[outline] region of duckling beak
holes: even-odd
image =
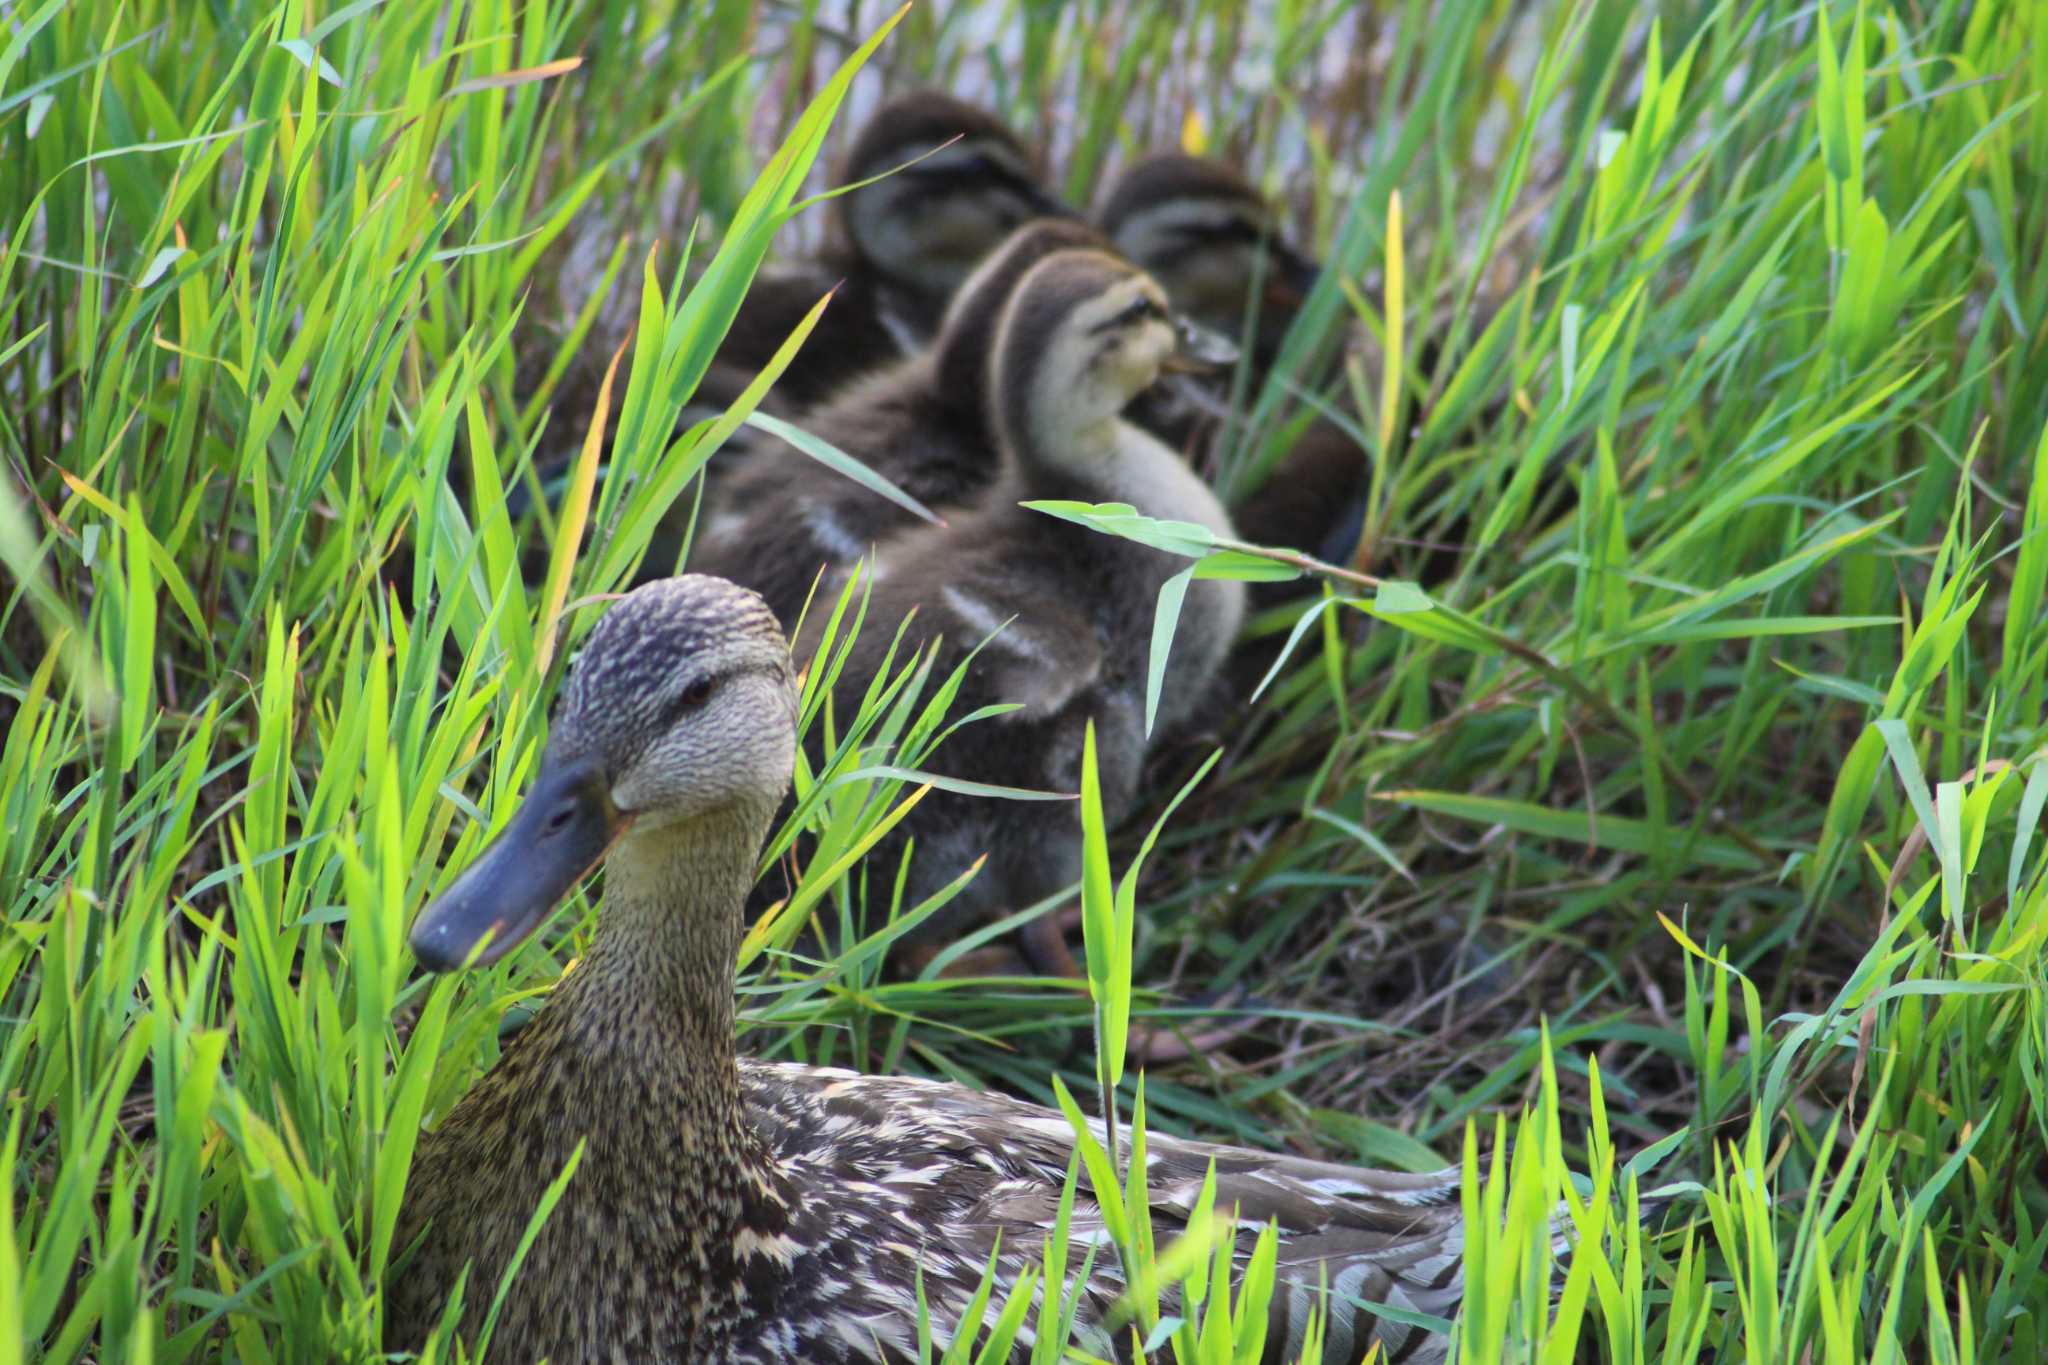
[[[1173,322],[1179,339],[1179,348],[1162,363],[1162,371],[1169,374],[1196,374],[1213,373],[1234,366],[1240,357],[1240,348],[1228,337],[1181,314],[1174,314]]]
[[[409,941],[421,965],[437,972],[493,963],[533,933],[601,858],[631,821],[612,805],[606,784],[595,765],[584,761],[561,764],[544,760],[541,774],[508,825],[455,881],[418,916]]]

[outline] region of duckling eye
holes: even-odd
[[[573,801],[565,801],[558,805],[549,813],[542,830],[543,835],[556,835],[563,831],[577,815],[577,804]]]
[[[1157,301],[1148,295],[1141,295],[1120,315],[1118,322],[1122,325],[1130,325],[1148,319],[1166,320],[1166,311]]]

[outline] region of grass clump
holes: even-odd
[[[1199,1023],[1179,1000],[1244,986],[1267,1007],[1248,1041],[1143,1078],[1147,1124],[1415,1169],[1467,1160],[1467,1302],[1454,1330],[1459,1359],[2039,1360],[2048,1244],[2044,689],[2048,689],[2047,22],[2035,6],[1378,4],[934,7],[829,19],[742,4],[45,4],[0,17],[0,825],[1,1361],[370,1358],[412,1139],[494,1057],[500,1021],[543,995],[589,932],[589,900],[498,968],[427,991],[399,946],[408,921],[530,772],[565,657],[746,408],[682,429],[677,421],[759,264],[816,236],[802,196],[883,82],[936,81],[993,103],[1048,149],[1076,197],[1127,155],[1162,141],[1242,157],[1334,267],[1217,458],[1219,486],[1249,490],[1318,413],[1355,433],[1372,487],[1358,553],[1307,577],[1311,604],[1258,623],[1292,648],[1127,884],[1137,843],[1107,831],[1091,847],[1093,985],[885,978],[891,871],[851,872],[917,783],[905,774],[947,723],[945,679],[910,674],[835,724],[833,763],[799,778],[799,893],[749,941],[749,1048],[1134,1107],[1139,1079],[1106,1065],[1122,1029]],[[1162,1291],[1133,1329],[1177,1360],[1236,1358],[1245,1345],[1208,1235],[1160,1248],[1132,1228],[1124,1266]],[[549,400],[607,369],[608,478]],[[511,516],[536,464],[574,452],[563,505]],[[1049,1293],[1000,1321],[1037,1323],[1038,1360],[1067,1348]],[[1060,1246],[1041,1288],[1070,1283],[1089,1258]],[[1662,1185],[1674,1211],[1646,1232],[1635,1215]],[[1152,783],[1163,808],[1208,750]],[[1557,1208],[1579,1250],[1557,1260]]]

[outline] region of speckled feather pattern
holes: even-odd
[[[751,1360],[871,1361],[915,1352],[915,1285],[920,1271],[940,1343],[949,1340],[1000,1236],[999,1281],[1009,1283],[1040,1258],[1056,1212],[1074,1138],[1065,1118],[1046,1109],[944,1083],[757,1062],[742,1066],[742,1086],[765,1145],[779,1156],[801,1199],[791,1236],[798,1244],[831,1249],[800,1257],[793,1267],[812,1276],[810,1308],[821,1324],[807,1333],[792,1326],[785,1340],[795,1354],[746,1356]],[[1298,1350],[1309,1307],[1335,1301],[1326,1359],[1357,1359],[1378,1330],[1389,1359],[1439,1360],[1443,1339],[1379,1321],[1343,1303],[1343,1295],[1446,1316],[1456,1310],[1461,1229],[1456,1171],[1401,1176],[1156,1136],[1149,1136],[1147,1179],[1161,1244],[1185,1227],[1212,1157],[1217,1166],[1217,1208],[1238,1207],[1246,1227],[1239,1256],[1248,1254],[1258,1226],[1271,1218],[1280,1225],[1282,1288],[1275,1293],[1273,1333],[1265,1359],[1280,1360]],[[1104,1227],[1082,1177],[1072,1224],[1073,1266],[1091,1240],[1101,1246],[1080,1317],[1096,1348],[1127,1359],[1129,1340],[1113,1342],[1101,1329],[1102,1316],[1120,1289]],[[850,1334],[829,1317],[867,1324],[883,1354],[866,1341],[841,1353],[833,1344]],[[1326,1298],[1317,1286],[1323,1273],[1336,1293]],[[785,1294],[785,1321],[796,1318]]]
[[[724,1134],[689,1117],[688,1072],[649,1063],[681,1042],[627,1015],[603,1046],[624,1064],[615,1076],[581,1050],[577,1069],[548,1063],[564,1038],[522,1034],[465,1118],[493,1143],[461,1154],[472,1178],[487,1171],[489,1195],[468,1209],[439,1209],[500,1249],[515,1245],[527,1208],[580,1135],[591,1145],[506,1306],[491,1360],[525,1361],[520,1342],[546,1346],[559,1361],[880,1362],[914,1358],[919,1276],[939,1343],[949,1341],[1000,1237],[999,1283],[1011,1283],[1043,1254],[1073,1144],[1066,1120],[1047,1110],[948,1084],[744,1060],[736,1073],[744,1134]],[[1184,1227],[1212,1157],[1217,1166],[1217,1207],[1241,1212],[1240,1262],[1264,1221],[1276,1221],[1282,1241],[1268,1362],[1292,1357],[1312,1306],[1328,1315],[1329,1360],[1357,1359],[1377,1331],[1388,1360],[1441,1360],[1442,1338],[1374,1318],[1356,1302],[1374,1301],[1447,1317],[1456,1310],[1461,1235],[1455,1170],[1411,1177],[1152,1136],[1146,1177],[1162,1242]],[[1080,1329],[1096,1350],[1127,1360],[1130,1343],[1100,1330],[1118,1289],[1115,1258],[1083,1179],[1072,1224],[1074,1265],[1091,1240],[1102,1247],[1083,1300]],[[393,1284],[394,1316],[429,1323],[439,1304],[409,1296],[452,1277],[453,1265],[419,1265]],[[474,1288],[494,1285],[503,1260],[485,1260],[472,1272]],[[555,1119],[537,1132],[529,1122],[536,1100]],[[415,1179],[430,1183],[442,1173],[424,1160]],[[633,1068],[648,1074],[607,1094]]]
[[[997,1241],[1002,1286],[1042,1250],[1071,1156],[1066,1120],[1044,1109],[946,1084],[737,1059],[733,965],[753,862],[789,778],[795,739],[789,659],[778,626],[759,597],[715,578],[692,576],[645,585],[610,610],[573,663],[537,786],[563,771],[598,773],[626,825],[607,858],[606,898],[593,943],[535,1019],[418,1147],[397,1227],[401,1261],[387,1282],[387,1346],[417,1349],[432,1332],[467,1273],[459,1330],[473,1342],[542,1195],[580,1151],[580,1162],[510,1285],[486,1359],[523,1362],[900,1362],[912,1356],[919,1278],[940,1342],[971,1328],[958,1320]],[[1153,1137],[1146,1159],[1157,1230],[1168,1236],[1188,1215],[1213,1160],[1219,1209],[1235,1208],[1250,1230],[1273,1222],[1283,1241],[1267,1361],[1291,1354],[1321,1283],[1330,1287],[1332,1359],[1355,1358],[1378,1331],[1392,1360],[1440,1360],[1442,1340],[1373,1318],[1359,1300],[1447,1315],[1457,1300],[1461,1229],[1454,1172],[1406,1176]],[[1116,1287],[1112,1258],[1099,1258],[1082,1307],[1082,1331],[1104,1355],[1129,1350],[1099,1327]],[[506,859],[482,856],[443,897],[464,904],[502,885]],[[1082,1245],[1101,1241],[1101,1215],[1082,1195],[1072,1227]]]

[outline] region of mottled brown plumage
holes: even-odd
[[[1128,503],[1147,515],[1231,530],[1221,505],[1181,459],[1118,415],[1176,350],[1175,333],[1159,286],[1127,263],[1101,251],[1063,250],[1025,273],[1002,315],[989,371],[989,422],[1004,451],[1004,475],[983,501],[944,527],[919,526],[882,546],[873,560],[867,622],[839,676],[835,700],[845,714],[887,664],[897,623],[915,613],[905,643],[939,642],[936,671],[942,678],[975,653],[953,710],[1012,704],[1021,709],[959,729],[926,762],[933,770],[981,782],[1040,790],[1077,792],[1084,730],[1095,727],[1105,812],[1112,821],[1130,809],[1149,742],[1143,711],[1152,625],[1159,589],[1190,561],[1021,507],[1027,499]],[[907,838],[917,841],[908,892],[911,904],[949,882],[985,852],[988,865],[945,910],[919,927],[926,936],[941,936],[960,921],[1023,908],[1074,883],[1079,871],[1079,824],[1073,804],[996,802],[934,790],[880,847],[882,868]],[[1158,730],[1185,717],[1217,671],[1242,615],[1242,585],[1198,581],[1186,595],[1159,705]],[[818,640],[815,620],[798,648],[805,658]]]
[[[720,580],[694,575],[645,585],[611,608],[573,665],[538,779],[509,826],[416,922],[411,941],[425,966],[451,970],[478,951],[493,958],[532,931],[608,847],[605,899],[592,947],[493,1068],[420,1143],[400,1218],[399,1247],[418,1246],[387,1282],[389,1346],[415,1348],[430,1334],[465,1264],[470,1272],[460,1330],[472,1340],[534,1207],[581,1143],[581,1161],[512,1284],[487,1357],[493,1362],[898,1362],[914,1359],[920,1277],[938,1346],[946,1346],[999,1238],[998,1295],[1041,1253],[1071,1156],[1071,1131],[1055,1112],[951,1085],[738,1058],[733,1030],[738,908],[794,759],[794,695],[781,631],[759,597]],[[1146,1176],[1161,1244],[1186,1222],[1213,1160],[1217,1208],[1240,1210],[1240,1263],[1260,1225],[1276,1223],[1281,1247],[1267,1362],[1292,1358],[1312,1303],[1329,1311],[1327,1359],[1358,1359],[1376,1331],[1391,1360],[1441,1360],[1443,1338],[1373,1318],[1366,1302],[1448,1317],[1458,1303],[1461,1236],[1456,1173],[1394,1174],[1153,1136]],[[1129,1359],[1128,1333],[1111,1340],[1101,1324],[1119,1286],[1101,1218],[1083,1186],[1071,1221],[1076,1247],[1102,1247],[1080,1302],[1079,1339],[1096,1354]]]

